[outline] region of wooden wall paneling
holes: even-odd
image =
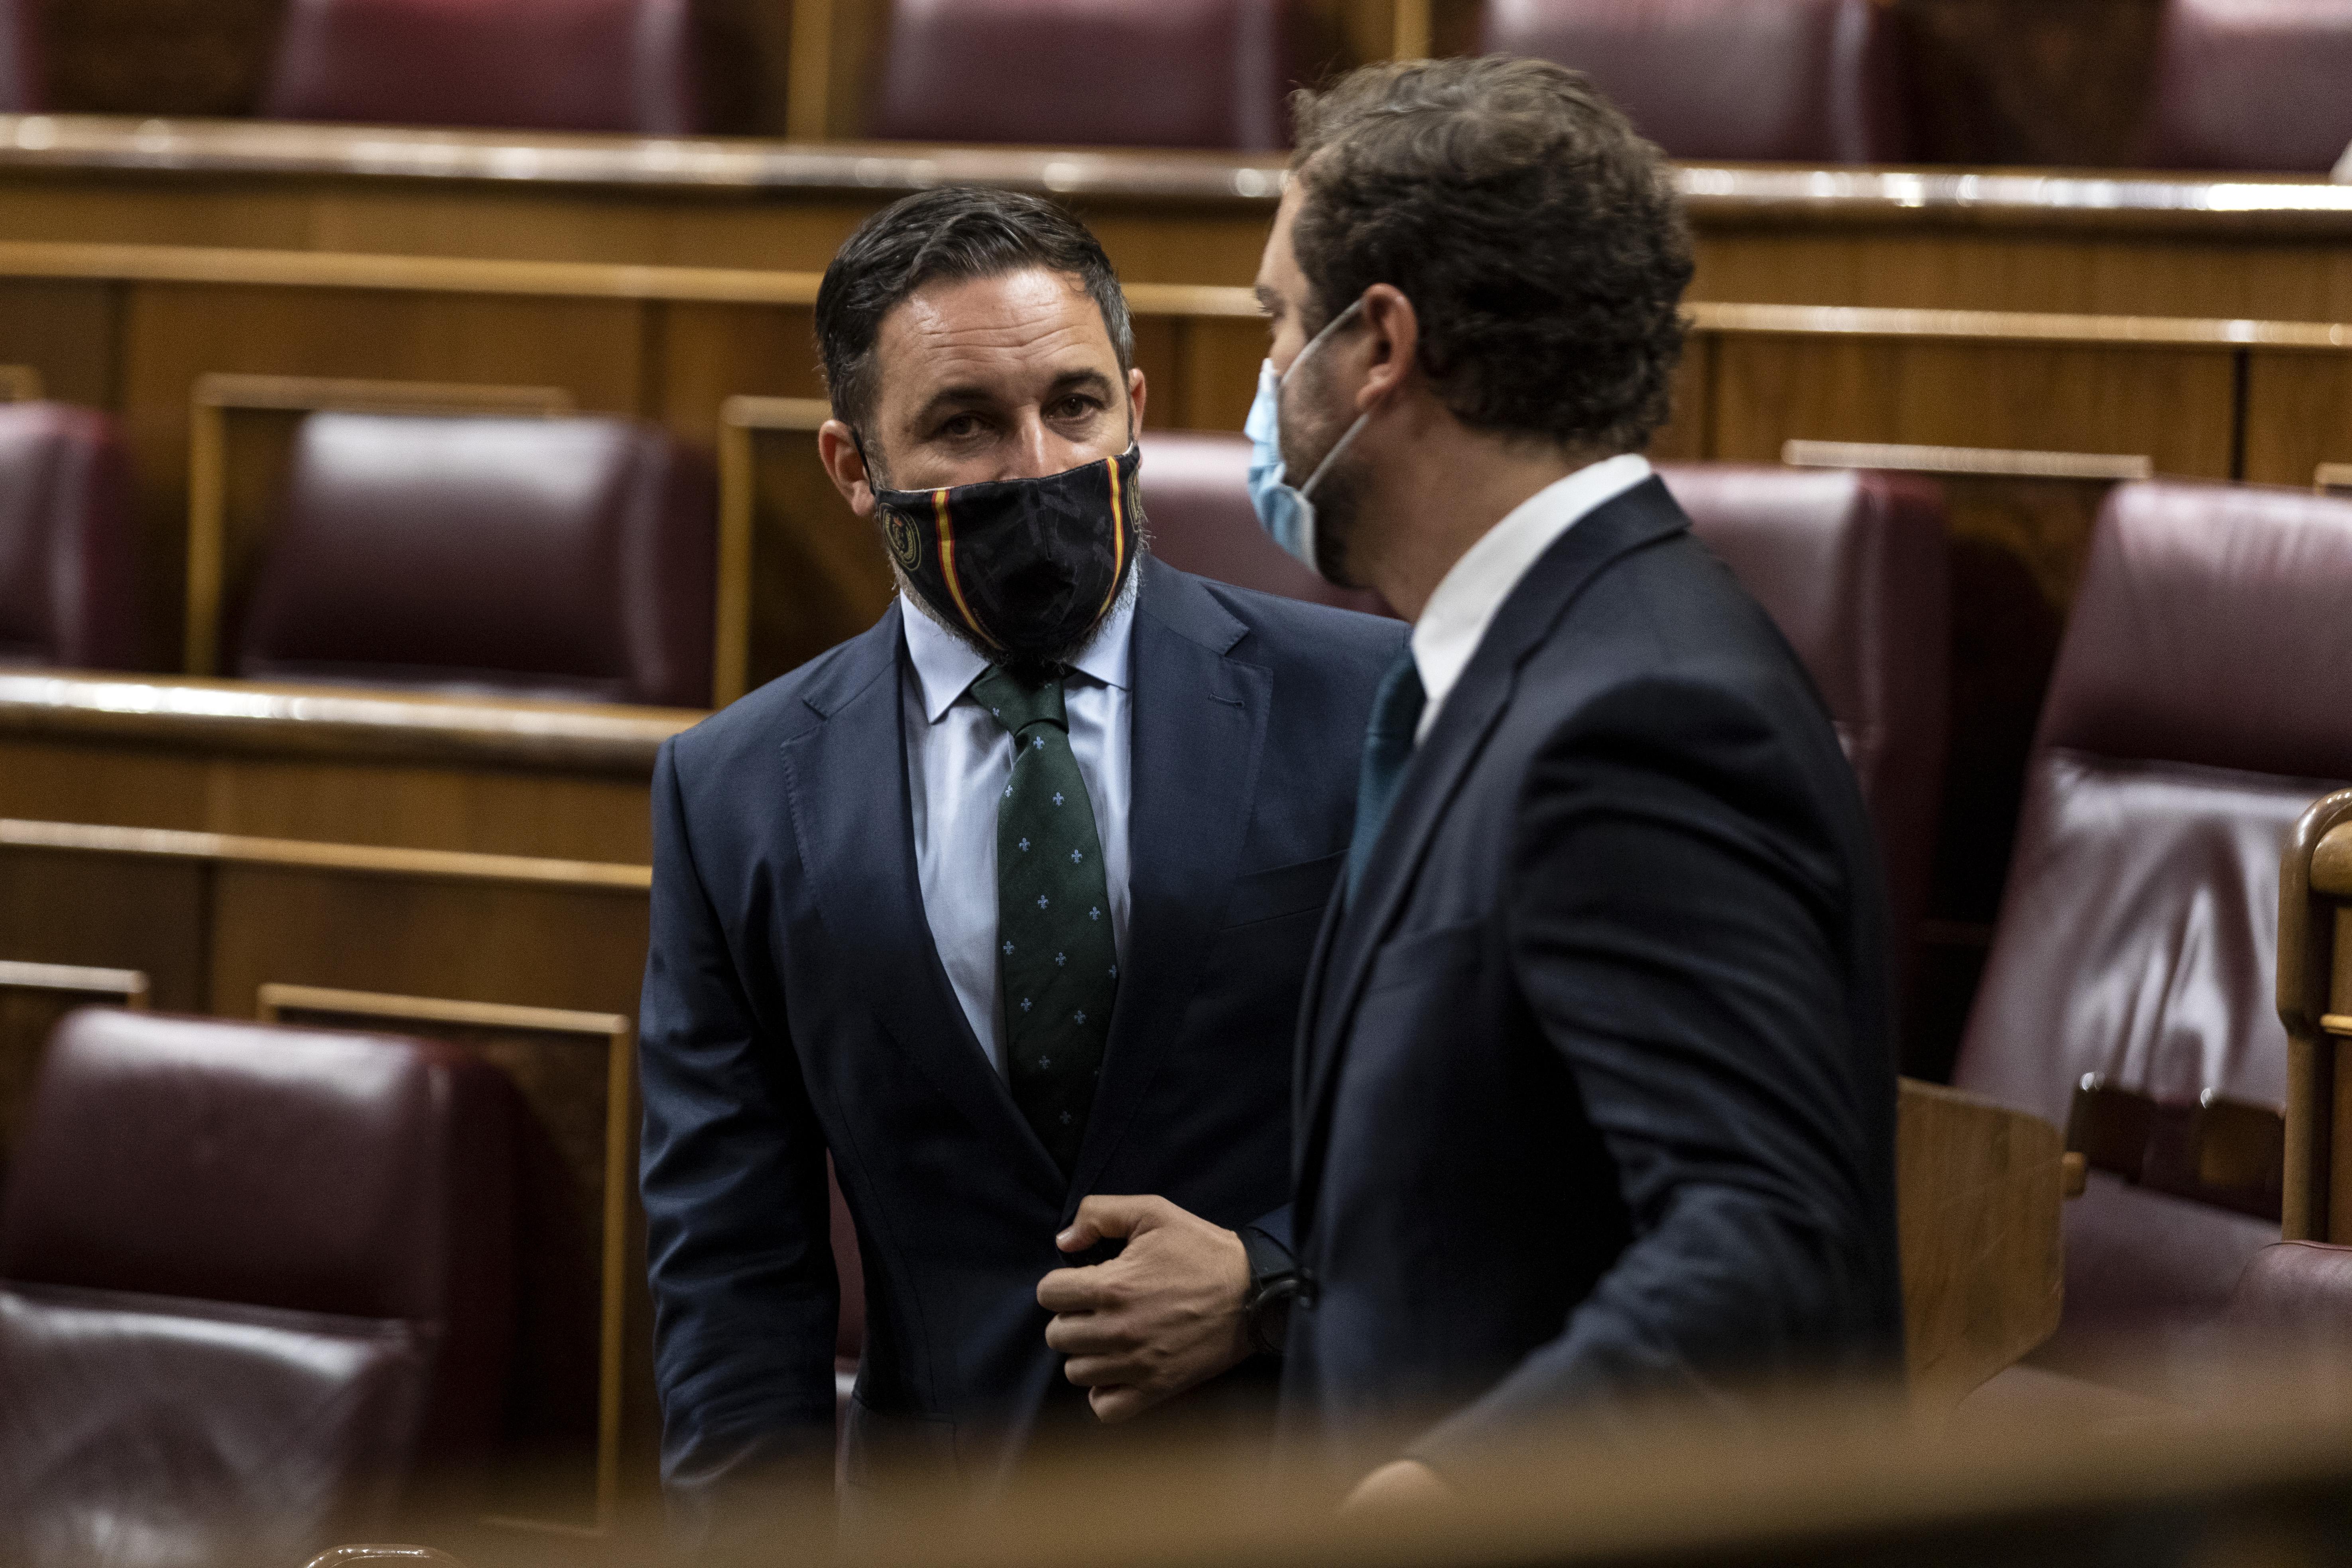
[[[631,1211],[635,1208],[634,1024],[628,1016],[269,984],[260,987],[256,1012],[268,1022],[420,1036],[451,1041],[489,1061],[515,1085],[523,1111],[518,1176],[519,1319],[500,1474],[488,1509],[504,1523],[609,1530],[625,1496],[642,1503],[658,1489],[651,1435],[634,1433],[625,1451],[625,1387],[651,1382],[650,1302],[642,1268],[631,1268]],[[624,1475],[625,1453],[639,1461],[635,1473]]]
[[[121,243],[304,248],[315,246],[316,210],[322,190],[310,183],[265,180],[190,181],[169,171],[112,172],[93,180],[10,182],[0,205],[0,239],[34,241],[80,238]]]
[[[822,399],[730,398],[721,414],[721,567],[715,702],[725,703],[873,625],[893,593],[893,579],[875,527],[850,510],[819,462],[814,433],[830,413]]]
[[[1667,423],[1653,435],[1647,449],[1648,456],[1655,462],[1705,461],[1715,455],[1710,423],[1712,410],[1709,391],[1715,341],[1711,334],[1693,333],[1687,339],[1674,378],[1672,408]]]
[[[0,358],[30,370],[40,378],[39,395],[86,406],[112,408],[118,394],[118,334],[121,286],[100,280],[11,279],[0,280]]]
[[[43,842],[42,825],[0,818],[0,957],[12,961],[136,971],[148,976],[152,1004],[164,1012],[206,1011],[210,1002],[206,934],[212,868],[199,860],[152,856],[95,855]]]
[[[1147,423],[1153,427],[1240,432],[1255,397],[1260,367],[1266,356],[1269,337],[1263,321],[1217,316],[1193,316],[1180,319],[1174,344],[1180,396],[1171,405],[1161,403],[1155,388]]]
[[[233,657],[233,645],[282,491],[291,446],[302,419],[312,412],[331,410],[383,413],[551,416],[572,412],[572,397],[562,388],[486,385],[211,373],[199,376],[191,395],[185,628],[182,668],[190,674],[210,676]]]
[[[2320,469],[2333,466],[2341,477],[2344,465],[2352,464],[2352,355],[2257,350],[2249,351],[2244,425],[2245,479],[2252,482],[2328,489]]]
[[[152,668],[174,668],[184,656],[190,400],[201,376],[225,373],[448,384],[525,384],[559,388],[584,410],[635,414],[642,395],[643,302],[631,300],[319,288],[150,283],[133,285],[124,334],[123,415],[134,472],[135,511],[142,561],[141,605]]]
[[[86,1006],[101,1005],[143,1009],[149,1005],[149,977],[135,971],[15,962],[0,958],[0,1184],[5,1184],[17,1131],[22,1122],[50,1035],[66,1015]]]

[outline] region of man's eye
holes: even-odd
[[[977,434],[981,427],[980,420],[974,416],[967,414],[956,416],[946,421],[939,428],[939,436],[951,439],[961,438]]]
[[[1056,417],[1066,418],[1083,417],[1099,410],[1101,404],[1095,398],[1080,395],[1074,395],[1062,400],[1055,406],[1054,411]]]

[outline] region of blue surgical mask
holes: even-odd
[[[1262,364],[1256,395],[1244,428],[1254,447],[1247,478],[1252,504],[1265,531],[1289,554],[1319,574],[1316,548],[1316,515],[1311,492],[1364,426],[1370,411],[1359,416],[1306,481],[1297,488],[1287,482],[1279,436],[1280,392],[1286,377],[1266,360]],[[1335,331],[1360,309],[1360,299],[1331,320],[1292,362],[1291,373]]]

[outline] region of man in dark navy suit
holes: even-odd
[[[1303,1281],[1287,1326],[1285,1429],[1362,1505],[1466,1486],[1525,1433],[1658,1394],[1710,1397],[1802,1374],[1874,1375],[1900,1365],[1886,930],[1869,824],[1829,719],[1799,661],[1765,615],[1705,551],[1639,451],[1665,414],[1692,260],[1683,216],[1658,154],[1574,72],[1493,58],[1373,67],[1299,104],[1299,146],[1258,284],[1274,322],[1280,442],[1292,478],[1322,470],[1308,540],[1326,576],[1377,589],[1415,626],[1374,702],[1349,863],[1307,985],[1297,1100],[1296,1240]]]
[[[893,1460],[987,1486],[1049,1431],[1123,1420],[1200,1384],[1249,1381],[1246,1299],[1284,1270],[1292,1047],[1302,975],[1352,824],[1358,750],[1374,685],[1402,643],[1401,626],[1197,580],[1147,558],[1134,440],[1147,397],[1118,283],[1091,235],[1049,203],[1004,193],[950,188],[908,198],[866,222],[835,257],[816,303],[818,338],[835,414],[818,442],[835,485],[887,548],[901,594],[877,625],[669,742],[656,767],[652,941],[642,1011],[643,1180],[668,1489],[690,1512],[782,1476],[831,1474],[837,1279],[828,1243],[827,1154],[857,1226],[866,1282],[866,1352],[846,1419],[845,1473],[854,1487]],[[1270,1410],[1271,1362],[1255,1377]]]

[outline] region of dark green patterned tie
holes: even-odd
[[[999,804],[997,841],[999,900],[998,946],[1009,1079],[1013,1100],[1066,1175],[1075,1166],[1099,1073],[1117,984],[1118,963],[1098,834],[1087,791],[1069,743],[1062,683],[1056,675],[1034,682],[994,665],[975,681],[971,690],[1014,739],[1014,765]]]

